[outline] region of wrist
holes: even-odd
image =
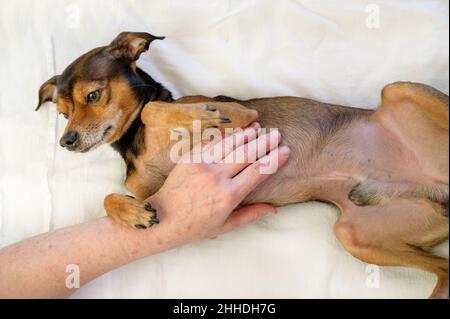
[[[171,238],[173,237],[169,235],[170,231],[169,227],[162,220],[159,224],[153,225],[150,229],[136,230],[137,234],[139,237],[139,244],[135,247],[138,247],[137,251],[139,255],[139,258],[146,257],[166,251],[174,248],[179,245]]]
[[[178,212],[173,211],[175,208],[157,193],[146,200],[155,210],[159,220],[159,224],[157,224],[148,229],[147,235],[149,236],[149,241],[157,241],[158,247],[161,251],[168,250],[191,242],[188,230],[181,219],[172,217],[175,215],[179,218]]]
[[[124,263],[126,263],[145,257],[149,256],[171,249],[174,245],[170,239],[166,235],[167,231],[167,227],[165,223],[156,224],[147,229],[134,229],[120,224],[116,222],[109,217],[103,217],[100,221],[103,226],[103,232],[111,234],[108,236],[110,240],[116,242],[117,247],[122,251],[121,254],[125,260]]]

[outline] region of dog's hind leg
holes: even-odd
[[[387,203],[376,206],[359,207],[347,201],[341,208],[342,214],[334,228],[337,237],[345,249],[358,259],[368,263],[387,266],[401,266],[417,268],[436,274],[438,280],[435,288],[431,295],[432,298],[448,298],[448,259],[434,255],[428,250],[433,246],[440,243],[448,238],[448,219],[441,214],[442,207],[427,200],[415,200],[395,199]]]
[[[405,150],[409,150],[420,165],[420,170],[434,182],[448,185],[449,179],[449,99],[447,95],[433,88],[422,84],[403,82],[398,82],[387,86],[383,89],[381,106],[372,116],[373,121],[393,134],[403,146]]]
[[[449,186],[445,184],[419,184],[415,183],[382,181],[370,178],[355,186],[349,193],[349,198],[355,205],[362,206],[374,206],[388,201],[394,198],[425,198],[433,202],[439,203],[446,207],[448,205],[449,195]],[[448,216],[448,209],[443,213]]]
[[[159,220],[157,216],[157,211],[148,203],[139,201],[131,196],[116,194],[109,194],[104,201],[104,206],[108,216],[112,218],[115,221],[123,225],[138,229],[145,229],[159,223]]]

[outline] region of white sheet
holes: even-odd
[[[448,1],[422,0],[409,1],[355,0],[328,1],[308,0],[208,0],[186,1],[179,0],[125,1],[0,1],[0,159],[0,247],[30,236],[104,215],[102,200],[107,193],[122,190],[124,167],[118,155],[106,146],[85,155],[69,153],[57,146],[64,122],[57,114],[53,105],[45,105],[40,112],[34,112],[39,85],[54,74],[60,72],[73,60],[91,48],[109,43],[116,34],[125,30],[145,31],[167,36],[166,40],[152,44],[150,51],[142,56],[139,65],[179,96],[191,94],[217,95],[224,94],[238,98],[284,95],[297,95],[337,103],[369,108],[378,106],[380,89],[390,81],[407,80],[427,83],[449,93]],[[208,297],[327,298],[355,297],[360,298],[420,298],[428,296],[435,282],[433,275],[418,270],[381,267],[379,288],[368,288],[366,284],[370,269],[343,250],[331,231],[338,212],[329,206],[317,203],[306,203],[281,209],[278,217],[268,217],[260,222],[214,240],[194,244],[135,262],[103,276],[78,291],[73,297],[202,298]],[[371,3],[379,7],[380,28],[367,28],[366,21]],[[448,243],[441,250],[448,254]]]

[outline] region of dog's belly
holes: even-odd
[[[258,120],[262,127],[279,129],[283,138],[282,143],[290,147],[291,153],[288,163],[258,187],[245,199],[244,203],[267,202],[278,206],[312,200],[319,200],[333,203],[340,199],[343,189],[348,193],[357,182],[354,178],[362,168],[358,165],[351,165],[356,159],[349,155],[335,139],[346,133],[346,123],[357,122],[368,117],[373,111],[349,108],[335,105],[330,105],[307,99],[292,97],[260,99],[241,102],[244,106],[258,110]]]
[[[286,166],[256,189],[245,199],[244,203],[265,202],[281,205],[312,200],[330,202],[340,207],[350,205],[349,194],[356,185],[372,181],[367,190],[382,193],[387,196],[403,196],[433,198],[443,203],[448,202],[448,185],[441,184],[425,170],[425,164],[396,136],[388,128],[383,126],[373,117],[374,111],[368,111],[327,105],[303,99],[283,98],[287,103],[284,107],[282,102],[280,113],[267,109],[276,103],[276,110],[281,105],[269,99],[256,100],[244,105],[258,110],[261,126],[279,128],[283,137],[283,143],[289,145],[292,151],[291,156]],[[351,117],[340,124],[329,112],[330,109],[341,117]]]

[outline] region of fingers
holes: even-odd
[[[256,161],[277,147],[281,141],[281,136],[278,130],[272,130],[267,134],[261,135],[256,139],[251,141],[247,144],[242,145],[238,147],[232,152],[227,155],[218,165],[224,167],[230,177],[234,176],[252,163]]]
[[[217,163],[221,161],[229,154],[242,145],[251,141],[255,140],[258,136],[261,127],[258,122],[254,122],[247,128],[243,130],[240,130],[236,133],[228,136],[214,144],[204,149],[204,152],[208,152],[207,156],[211,159],[211,162]]]
[[[275,149],[257,161],[247,167],[232,179],[234,189],[236,190],[237,194],[236,202],[240,203],[255,187],[277,171],[281,167],[286,164],[290,153],[289,147],[285,145]]]
[[[221,233],[225,233],[233,230],[237,228],[254,222],[259,219],[268,214],[276,214],[276,208],[268,204],[259,204],[254,204],[240,208],[231,213],[222,228]]]

